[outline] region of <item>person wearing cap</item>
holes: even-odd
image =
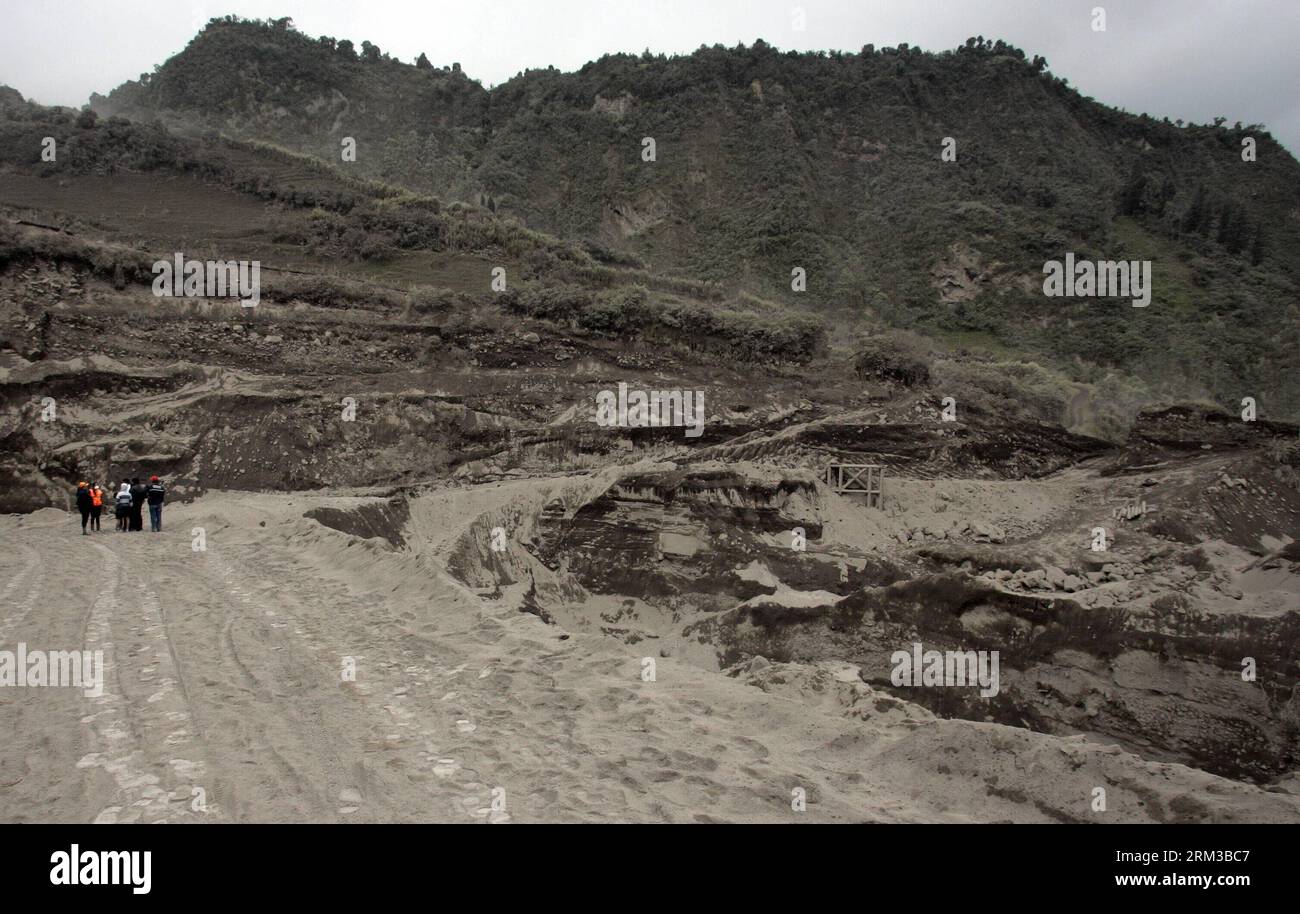
[[[101,517],[105,501],[105,494],[103,488],[96,482],[92,482],[89,488],[91,502],[90,515],[90,529],[94,532],[101,532]]]
[[[158,476],[154,475],[150,477],[149,483],[145,490],[145,494],[147,501],[150,515],[151,531],[156,533],[161,531],[162,520],[161,522],[162,508],[165,497],[165,489]]]
[[[90,517],[92,505],[92,498],[88,483],[85,481],[79,481],[76,496],[77,506],[81,516],[82,535],[88,535],[87,525]]]

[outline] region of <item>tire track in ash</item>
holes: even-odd
[[[25,543],[20,543],[20,548],[28,555],[23,568],[11,578],[0,593],[0,605],[4,614],[0,622],[0,646],[12,647],[10,641],[19,628],[29,617],[44,591],[50,563],[42,558],[38,551]]]
[[[46,753],[57,754],[68,745],[68,727],[59,728],[55,722],[71,718],[75,733],[76,707],[59,689],[0,688],[0,730],[8,737],[0,741],[0,818],[10,823],[37,820],[33,814],[53,786],[61,782],[60,773],[50,763]],[[46,631],[33,631],[27,619],[44,594],[49,556],[21,541],[15,551],[5,555],[5,560],[20,558],[21,566],[7,580],[0,594],[0,649],[15,651],[20,641],[32,648],[48,647]],[[37,615],[36,624],[46,621]]]
[[[69,682],[47,665],[47,687],[0,689],[0,745],[0,819],[7,821],[87,822],[107,806],[115,805],[119,786],[106,769],[78,767],[77,762],[101,747],[87,721],[99,709],[86,693],[89,687]],[[71,534],[67,524],[23,527],[24,544],[35,548],[40,571],[29,565],[23,577],[2,592],[12,594],[21,586],[27,588],[22,600],[7,604],[0,637],[7,638],[6,649],[25,642],[31,659],[36,651],[61,653],[63,662],[79,659],[75,654],[95,649],[86,641],[97,600],[117,580],[108,556],[90,549],[94,540]]]
[[[448,755],[446,742],[459,732],[455,717],[447,719],[450,705],[437,697],[445,695],[444,677],[460,672],[465,664],[448,674],[455,653],[412,633],[385,599],[325,579],[301,557],[273,546],[260,547],[233,564],[216,557],[222,581],[247,612],[247,621],[261,626],[311,654],[311,663],[329,681],[329,714],[337,720],[332,739],[354,781],[338,795],[338,816],[361,821],[460,821],[477,818],[490,800],[490,787],[475,780],[477,773]],[[359,667],[355,681],[342,681],[341,666],[344,656],[354,658]]]
[[[38,552],[26,543],[17,543],[18,548],[24,553],[22,567],[8,579],[4,587],[0,592],[0,602],[7,603],[14,590],[20,586],[29,574],[37,568],[40,557]]]
[[[102,694],[87,696],[93,711],[81,720],[89,728],[91,750],[76,763],[79,769],[102,770],[116,785],[111,803],[99,810],[92,821],[99,823],[199,820],[205,815],[191,803],[206,771],[203,763],[184,755],[194,755],[194,725],[184,694],[176,689],[179,678],[156,597],[146,590],[135,607],[129,594],[123,592],[129,569],[115,550],[97,542],[96,547],[105,560],[107,585],[94,601],[86,623],[85,649],[103,651],[104,677]]]
[[[177,597],[200,609],[176,620],[176,628],[185,632],[179,639],[179,649],[197,678],[196,691],[202,728],[208,739],[208,753],[215,766],[212,786],[232,817],[240,821],[317,820],[328,818],[330,806],[310,773],[313,757],[302,746],[286,745],[281,717],[274,682],[290,677],[257,675],[254,669],[266,654],[283,654],[286,649],[270,631],[249,618],[247,598],[236,582],[231,567],[211,549],[186,556],[184,571],[170,579],[185,582],[185,592]]]
[[[382,785],[392,775],[376,766],[364,709],[341,679],[338,661],[285,608],[293,603],[280,597],[296,590],[302,582],[289,575],[259,598],[248,589],[255,556],[233,556],[209,543],[206,551],[168,559],[153,569],[161,597],[177,610],[168,614],[167,624],[204,739],[214,793],[220,796],[227,816],[238,821],[336,821],[361,809],[357,818],[382,820],[411,819],[409,804]]]
[[[222,809],[208,796],[209,790],[204,782],[208,768],[204,760],[204,744],[192,712],[192,704],[182,668],[171,639],[163,606],[155,592],[147,584],[142,586],[141,605],[144,612],[133,632],[145,642],[137,656],[144,665],[138,669],[139,686],[146,690],[153,689],[144,701],[150,709],[148,733],[163,738],[152,754],[163,759],[182,787],[189,784],[189,794],[192,798],[199,788],[203,801],[196,810],[193,803],[187,808],[208,818],[222,819]]]

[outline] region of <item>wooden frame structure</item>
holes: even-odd
[[[839,494],[853,494],[866,495],[867,506],[881,508],[883,501],[883,489],[884,467],[880,465],[864,464],[830,463],[825,470],[825,481]]]

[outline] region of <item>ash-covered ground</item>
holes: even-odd
[[[90,270],[35,257],[4,272],[4,468],[3,643],[98,647],[107,657],[104,695],[37,688],[0,693],[0,816],[11,821],[588,820],[621,821],[1292,821],[1300,819],[1295,678],[1300,632],[1295,427],[1183,407],[1144,412],[1118,445],[965,401],[950,422],[931,383],[881,384],[862,402],[819,401],[818,390],[862,383],[852,363],[829,361],[799,370],[733,367],[685,351],[657,352],[544,324],[414,327],[365,312],[272,303],[160,305],[143,285],[117,290]],[[170,486],[163,532],[80,534],[69,483],[159,472]],[[621,382],[654,390],[667,377],[706,396],[705,433],[598,426],[594,396]],[[999,689],[895,681],[896,651],[997,651]],[[833,461],[886,467],[881,504],[827,486],[823,469]],[[46,396],[58,418],[41,421]]]

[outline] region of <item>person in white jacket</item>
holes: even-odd
[[[133,500],[130,483],[123,481],[115,498],[117,525],[116,530],[125,531],[129,530],[129,526]]]

